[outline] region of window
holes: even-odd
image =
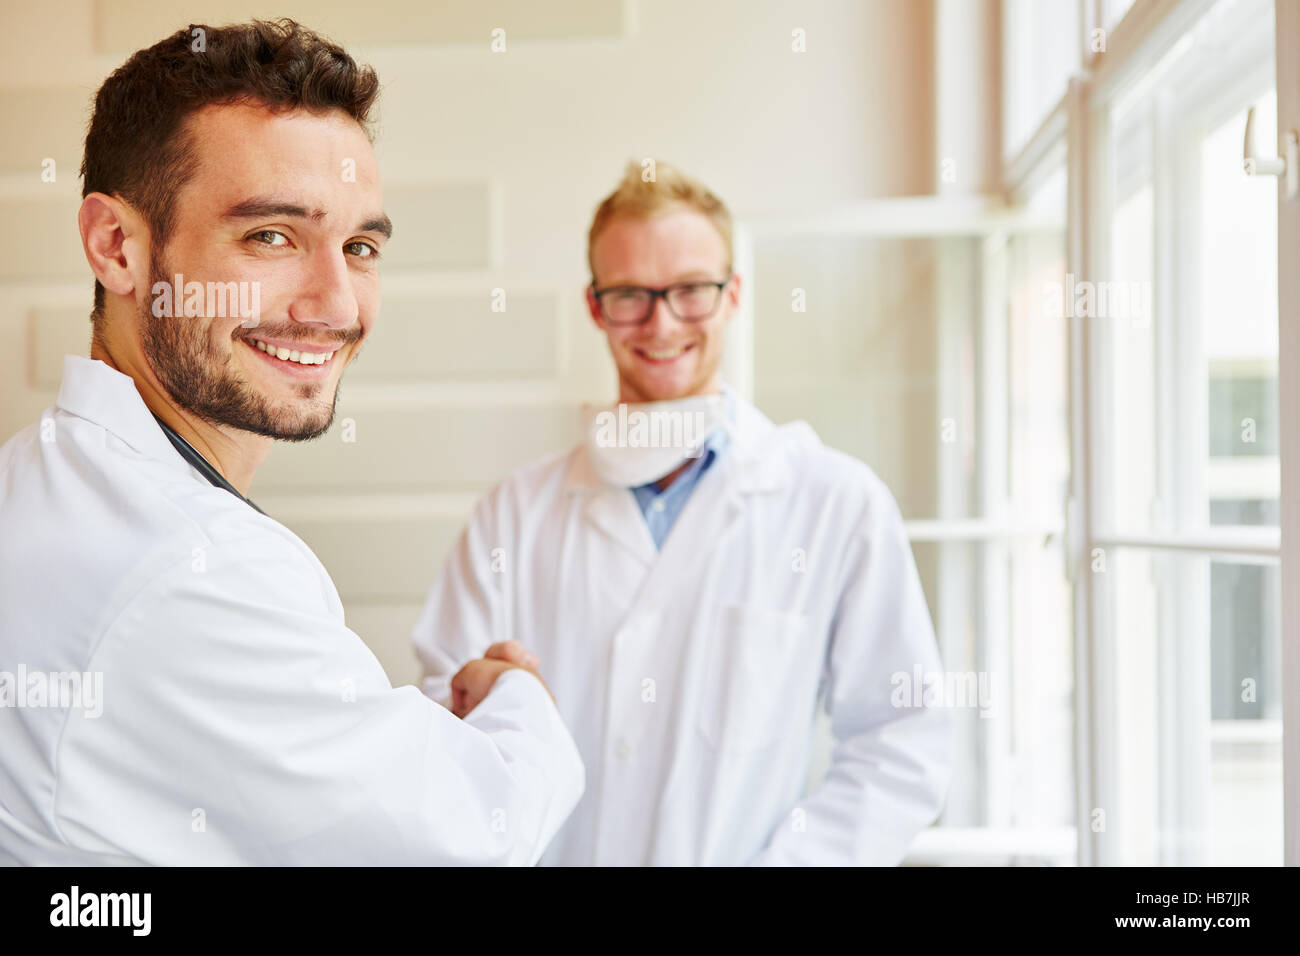
[[[1280,670],[1278,338],[1276,181],[1244,175],[1241,139],[1247,108],[1255,107],[1261,142],[1275,142],[1272,5],[1262,0],[1222,0],[1104,99],[1093,103],[1098,200],[1087,223],[1096,237],[1089,280],[1092,307],[1076,321],[1088,323],[1091,380],[1092,559],[1095,795],[1105,828],[1095,838],[1098,862],[1130,864],[1281,864],[1282,812]]]
[[[1004,88],[1007,186],[1023,211],[1032,210],[1027,184],[1053,149],[1064,149],[1069,176],[1065,323],[1070,330],[1071,472],[1066,549],[1073,584],[1077,800],[1080,863],[1279,864],[1283,846],[1281,457],[1286,447],[1278,410],[1287,393],[1279,352],[1277,181],[1243,175],[1241,145],[1247,109],[1255,107],[1256,138],[1266,156],[1277,135],[1274,5],[1266,0],[1135,0],[1082,0],[1032,12],[1019,2],[1005,4]],[[1058,75],[1044,72],[1045,52],[1060,43],[1061,75],[1078,77],[1062,100]],[[1107,33],[1104,54],[1090,48],[1097,27]],[[1294,33],[1295,16],[1279,5],[1276,17]]]
[[[1010,158],[1018,153],[1065,94],[1068,80],[1079,72],[1084,46],[1080,30],[1082,22],[1079,0],[1003,0],[1003,114],[1004,156]]]
[[[1241,142],[1246,113],[1253,105],[1261,148],[1277,140],[1273,5],[1267,0],[1011,2],[1004,5],[1008,209],[959,207],[948,200],[877,201],[823,222],[768,224],[755,232],[753,347],[759,403],[779,418],[805,417],[830,441],[868,461],[895,491],[906,519],[947,671],[986,675],[997,703],[992,713],[959,712],[959,754],[946,812],[913,846],[911,861],[1121,864],[1277,864],[1284,859],[1282,638],[1282,458],[1288,450],[1278,408],[1288,395],[1279,335],[1277,183],[1242,172]],[[1099,25],[1116,55],[1088,56],[1079,33]],[[793,300],[808,303],[797,336],[789,320]],[[827,736],[814,780],[830,760]]]

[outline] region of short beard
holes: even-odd
[[[151,258],[150,294],[141,309],[141,332],[144,355],[174,403],[209,423],[286,441],[307,441],[324,435],[333,423],[338,397],[338,388],[329,402],[317,398],[324,385],[307,381],[294,386],[302,402],[275,404],[259,393],[233,369],[233,356],[223,356],[210,333],[210,323],[199,317],[183,317],[183,302],[173,301],[172,316],[154,316],[152,309],[154,283],[171,284],[159,256]],[[337,338],[345,345],[360,339],[359,329]],[[232,350],[239,347],[232,338]]]

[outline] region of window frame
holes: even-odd
[[[1113,676],[1120,657],[1106,623],[1114,613],[1114,582],[1086,570],[1095,548],[1122,548],[1240,562],[1284,565],[1283,595],[1295,573],[1283,556],[1283,532],[1280,528],[1216,526],[1189,521],[1185,504],[1205,497],[1189,492],[1182,458],[1195,454],[1200,472],[1205,424],[1193,415],[1195,435],[1168,427],[1190,417],[1175,418],[1170,408],[1205,408],[1205,384],[1189,373],[1202,354],[1197,322],[1174,327],[1168,316],[1181,313],[1189,291],[1176,270],[1189,261],[1188,229],[1176,227],[1174,195],[1184,195],[1199,167],[1199,151],[1190,147],[1199,129],[1213,127],[1214,112],[1258,80],[1260,71],[1234,61],[1221,68],[1232,81],[1199,111],[1200,123],[1171,124],[1171,104],[1157,105],[1150,120],[1154,168],[1174,157],[1175,182],[1155,180],[1155,301],[1166,305],[1157,311],[1157,416],[1163,418],[1159,492],[1185,514],[1175,515],[1174,529],[1134,535],[1103,524],[1110,507],[1105,458],[1111,445],[1106,439],[1110,330],[1096,322],[1074,319],[1071,396],[1079,412],[1073,418],[1076,473],[1070,518],[1076,605],[1076,686],[1081,690],[1075,736],[1079,795],[1079,862],[1100,865],[1123,863],[1116,841],[1089,826],[1089,808],[1118,808],[1117,713]],[[1069,262],[1074,273],[1091,277],[1109,271],[1110,149],[1109,109],[1130,80],[1151,68],[1213,6],[1212,0],[1139,0],[1123,19],[1109,54],[1094,60],[1095,69],[1072,83],[1066,101],[1070,179]],[[1162,756],[1171,744],[1180,756],[1161,769],[1161,825],[1193,831],[1206,824],[1207,757],[1210,740],[1188,739],[1187,728],[1205,729],[1208,738],[1219,739],[1228,731],[1209,720],[1208,703],[1174,691],[1181,681],[1197,681],[1208,666],[1209,620],[1200,620],[1178,596],[1195,593],[1199,577],[1209,575],[1206,562],[1178,562],[1173,587],[1161,587]],[[1296,864],[1297,734],[1284,735],[1283,761],[1286,863]],[[1295,727],[1295,699],[1298,694],[1294,625],[1287,634],[1284,609],[1283,672],[1284,726]],[[1296,374],[1295,357],[1279,351],[1279,385]],[[1298,497],[1282,478],[1282,515],[1294,514]],[[1161,863],[1201,862],[1175,845]],[[1283,63],[1287,55],[1278,40],[1276,75],[1281,116]],[[1279,216],[1279,258],[1282,263],[1299,251],[1285,243]],[[1284,329],[1285,291],[1279,294],[1279,334]],[[1285,36],[1281,6],[1277,5],[1277,37]],[[1280,421],[1289,421],[1285,403],[1279,393]]]

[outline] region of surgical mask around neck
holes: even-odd
[[[583,408],[586,448],[597,475],[607,484],[629,488],[647,484],[671,473],[687,460],[701,455],[706,441],[716,428],[727,424],[727,401],[724,395],[719,394],[664,401]]]

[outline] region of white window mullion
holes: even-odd
[[[980,289],[976,349],[978,440],[976,491],[978,513],[1001,520],[1008,514],[1009,407],[1006,288],[1008,247],[1005,236],[999,235],[980,243]],[[979,550],[976,568],[978,593],[983,597],[983,656],[976,668],[992,675],[1004,692],[1018,697],[1029,689],[1013,678],[1012,668],[1018,661],[1012,650],[1009,551],[1006,541],[992,540]],[[1011,825],[1014,802],[1013,719],[1024,719],[1033,710],[1020,706],[1000,707],[990,718],[979,721],[985,737],[987,822],[994,826]]]
[[[1099,786],[1108,776],[1099,769],[1099,738],[1105,735],[1106,702],[1099,699],[1106,685],[1095,680],[1100,630],[1093,623],[1104,618],[1106,593],[1091,570],[1091,548],[1096,492],[1101,480],[1100,469],[1090,454],[1100,416],[1093,406],[1092,379],[1098,364],[1090,351],[1090,325],[1085,319],[1070,319],[1070,368],[1071,498],[1067,563],[1073,582],[1076,805],[1075,812],[1079,865],[1098,865],[1106,862],[1108,844],[1093,812],[1111,806]],[[1106,131],[1104,117],[1091,111],[1086,81],[1072,80],[1067,101],[1067,190],[1066,273],[1087,276],[1095,253],[1100,209],[1098,185],[1105,181]]]
[[[1174,89],[1156,98],[1153,121],[1155,299],[1157,303],[1157,365],[1160,371],[1159,481],[1167,518],[1176,532],[1207,522],[1208,410],[1202,305],[1197,280],[1200,274],[1200,139],[1196,130],[1171,119],[1180,113]],[[1160,863],[1167,865],[1202,865],[1206,862],[1210,782],[1210,698],[1208,664],[1210,657],[1209,561],[1202,558],[1164,556],[1153,561],[1159,599],[1159,730],[1159,817],[1167,833],[1160,841]]]
[[[937,412],[940,420],[951,418],[956,427],[957,442],[943,446],[938,458],[936,511],[944,519],[970,514],[970,477],[965,473],[963,449],[975,431],[976,449],[980,440],[965,394],[966,377],[962,369],[965,326],[973,300],[974,264],[967,256],[958,258],[942,253],[936,257],[934,290],[938,327],[934,336]],[[986,635],[979,607],[973,604],[973,586],[981,549],[975,544],[937,547],[937,606],[942,609],[935,624],[942,658],[948,668],[966,667],[957,663],[968,660],[968,627],[973,628],[976,655]],[[965,773],[968,779],[978,779],[981,785],[967,794],[969,805],[952,805],[949,819],[987,819],[989,797],[988,746],[984,720],[960,721],[957,730],[958,773]],[[970,665],[977,669],[981,666],[977,656]]]

